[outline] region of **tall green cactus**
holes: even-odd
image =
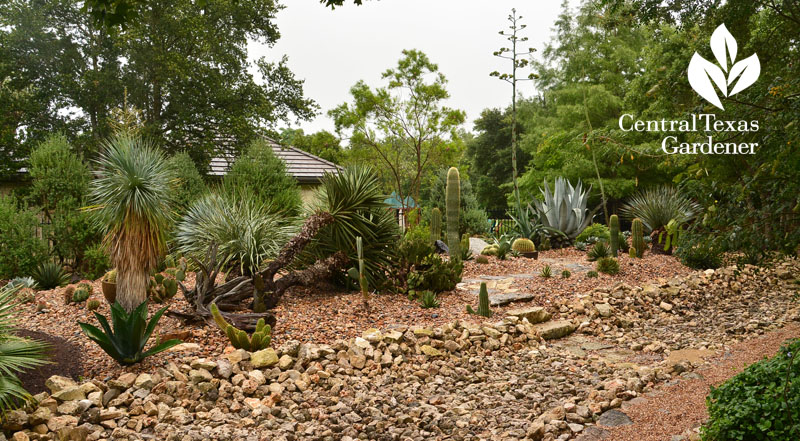
[[[237,328],[225,321],[216,304],[212,303],[210,309],[214,320],[217,325],[226,335],[234,348],[239,349],[243,349],[252,352],[264,349],[270,346],[271,340],[271,326],[266,324],[262,317],[257,323],[255,332],[250,336],[244,331]]]
[[[485,283],[481,283],[479,295],[479,304],[477,312],[474,311],[470,304],[466,308],[468,313],[472,314],[476,314],[487,318],[492,316],[493,314],[489,307],[489,302],[488,291]]]
[[[441,211],[437,208],[433,208],[431,214],[430,229],[431,243],[433,243],[441,238]]]
[[[616,214],[611,216],[609,222],[610,234],[610,238],[611,252],[614,257],[617,257],[618,253],[620,236],[619,238],[619,229],[620,229],[618,216]]]
[[[642,221],[638,218],[634,218],[632,224],[631,232],[632,234],[632,245],[636,250],[636,254],[638,258],[642,258],[643,254],[644,254],[645,244],[643,236],[643,225]]]
[[[460,179],[458,169],[454,167],[450,167],[447,175],[446,194],[447,237],[447,244],[449,248],[451,258],[460,258],[459,227],[460,201]]]

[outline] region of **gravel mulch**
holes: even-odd
[[[315,287],[295,287],[288,292],[274,311],[278,321],[273,336],[274,346],[289,340],[305,342],[330,343],[360,335],[367,328],[389,329],[394,325],[431,327],[445,324],[457,319],[466,322],[480,322],[482,318],[467,314],[465,308],[466,304],[477,305],[477,299],[474,294],[460,290],[439,294],[441,306],[435,309],[424,309],[401,294],[375,294],[370,301],[370,314],[363,310],[360,293],[343,291],[331,285],[322,284]],[[578,267],[590,268],[593,263],[586,260],[585,253],[572,249],[541,252],[538,260],[513,258],[502,262],[492,257],[489,264],[478,264],[473,261],[465,262],[464,280],[486,275],[530,274],[530,278],[516,281],[513,286],[521,291],[537,293],[537,297],[532,302],[511,304],[494,310],[500,317],[505,310],[525,306],[547,306],[556,298],[581,294],[597,287],[616,285],[620,283],[639,284],[661,277],[671,277],[692,272],[673,257],[649,255],[632,263],[627,256],[620,256],[621,272],[616,276],[601,275],[597,278],[588,278]],[[93,361],[84,365],[83,376],[101,379],[118,376],[123,372],[144,372],[189,356],[210,357],[220,355],[228,344],[227,337],[214,325],[186,325],[176,318],[164,316],[159,323],[156,335],[178,335],[190,345],[184,345],[178,350],[152,357],[137,365],[128,367],[120,366],[83,335],[77,325],[78,320],[96,324],[93,314],[81,304],[64,305],[62,288],[36,293],[36,303],[21,306],[18,323],[27,329],[60,336],[81,348],[87,360]],[[101,300],[100,314],[109,316],[109,308],[102,296],[100,280],[88,282],[94,286],[94,298]],[[170,309],[184,311],[190,309],[180,293],[169,302]],[[554,278],[544,279],[537,277],[542,266],[549,263],[553,269]],[[570,279],[560,279],[561,267],[573,268]],[[194,283],[194,275],[189,273],[185,285],[190,289]],[[150,304],[151,314],[164,305]]]
[[[668,441],[683,436],[688,432],[692,436],[695,431],[708,417],[705,399],[709,392],[711,386],[717,386],[740,372],[746,367],[766,357],[774,356],[786,340],[800,336],[800,325],[790,324],[785,327],[756,338],[739,343],[715,358],[706,366],[696,371],[699,375],[691,379],[684,379],[671,386],[663,386],[656,391],[647,395],[645,399],[626,408],[625,413],[633,420],[634,424],[610,429],[606,441]]]

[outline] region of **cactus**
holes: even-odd
[[[489,307],[489,302],[488,291],[485,283],[481,283],[479,295],[479,304],[477,313],[469,304],[466,308],[468,313],[472,314],[476,314],[487,318],[492,316],[493,314]]]
[[[68,305],[72,302],[72,300],[75,290],[75,286],[71,285],[70,285],[65,288],[63,295],[64,303]]]
[[[104,275],[103,280],[107,283],[116,284],[116,281],[117,273],[116,269],[113,269],[109,271]]]
[[[587,273],[587,278],[597,278],[598,276],[598,272],[593,270],[588,272]]]
[[[488,257],[485,255],[480,255],[475,258],[475,262],[479,264],[488,264],[489,262]]]
[[[571,273],[570,271],[565,269],[566,270],[563,270],[561,274],[561,278],[565,279],[571,277]]]
[[[461,240],[460,247],[460,257],[462,261],[468,261],[473,259],[472,252],[470,246],[470,237],[468,233],[464,233]]]
[[[618,274],[620,269],[618,261],[612,257],[605,257],[597,260],[596,266],[596,270],[603,273],[607,274],[612,275]]]
[[[454,167],[450,167],[447,175],[446,194],[447,237],[447,244],[449,248],[451,257],[456,258],[460,257],[459,228],[460,200],[460,181],[458,169]]]
[[[87,291],[90,295],[93,293],[93,287],[91,284],[84,282],[77,284],[77,289],[83,289]]]
[[[481,251],[481,255],[486,256],[497,256],[498,254],[499,247],[496,245],[488,245]]]
[[[610,236],[611,253],[613,257],[617,257],[618,253],[620,236],[619,225],[619,219],[617,215],[612,215],[609,220]]]
[[[521,253],[526,253],[535,252],[536,250],[534,243],[530,240],[526,238],[518,238],[513,242],[512,246],[512,250]]]
[[[632,258],[636,258],[637,256],[637,251],[635,247],[631,247],[629,250],[629,257]]]
[[[187,266],[185,258],[181,258],[177,267],[169,268],[165,269],[166,277],[163,274],[157,273],[151,277],[148,287],[148,295],[150,299],[157,303],[163,303],[172,298],[177,294],[179,283],[184,281]]]
[[[74,291],[71,301],[74,303],[80,303],[84,302],[90,297],[91,293],[87,290],[84,288],[79,288]]]
[[[98,310],[101,304],[99,300],[95,299],[88,299],[86,302],[86,309],[90,311],[93,311]]]
[[[225,321],[216,304],[212,303],[210,307],[213,319],[217,325],[226,335],[234,348],[246,350],[250,352],[254,352],[269,347],[271,342],[271,326],[266,324],[263,318],[259,319],[256,326],[256,331],[250,336],[244,331],[237,328]]]
[[[550,239],[551,238],[547,237],[545,238],[544,238],[540,245],[540,251],[546,251],[551,249],[551,244]]]
[[[634,218],[632,224],[631,232],[632,234],[632,246],[636,251],[636,256],[641,259],[644,253],[645,245],[643,235],[643,225],[642,221],[638,218]]]
[[[430,233],[431,243],[433,243],[441,238],[441,211],[437,208],[433,208],[431,213],[430,228]]]

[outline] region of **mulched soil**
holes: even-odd
[[[635,424],[609,429],[609,435],[604,439],[608,441],[669,441],[674,436],[699,427],[708,417],[705,399],[709,392],[711,386],[717,386],[742,371],[746,367],[766,357],[774,356],[786,340],[800,337],[800,326],[793,323],[783,328],[756,338],[736,344],[712,360],[703,368],[696,370],[700,378],[684,379],[671,386],[662,386],[643,400],[626,408],[625,412]]]
[[[71,343],[60,337],[40,332],[20,329],[15,332],[17,336],[35,340],[49,344],[47,352],[49,363],[20,373],[18,377],[27,391],[34,395],[48,390],[45,385],[45,381],[53,375],[61,375],[78,381],[85,371],[82,353],[84,347],[75,343]]]
[[[376,294],[370,301],[370,313],[364,312],[360,294],[356,292],[345,292],[334,286],[323,285],[315,287],[295,287],[288,292],[274,311],[277,321],[273,336],[274,346],[291,339],[305,342],[328,343],[360,335],[367,328],[387,329],[394,325],[417,326],[438,326],[456,320],[478,322],[483,318],[466,314],[465,304],[477,305],[476,295],[460,290],[439,294],[440,308],[424,309],[401,294]],[[64,305],[63,288],[36,293],[36,302],[21,306],[17,322],[25,328],[59,336],[80,347],[88,362],[83,367],[83,376],[102,379],[119,376],[122,372],[140,372],[167,365],[171,361],[178,363],[186,356],[217,357],[229,345],[224,334],[214,325],[186,325],[176,318],[163,316],[155,334],[182,333],[185,342],[195,343],[184,350],[170,352],[146,359],[143,363],[128,367],[120,366],[83,335],[77,325],[78,320],[96,324],[96,320],[83,304]],[[484,275],[530,274],[531,278],[515,282],[514,288],[539,294],[534,301],[495,309],[495,320],[507,309],[536,305],[547,306],[555,297],[574,296],[600,286],[612,287],[618,283],[641,284],[658,278],[679,276],[691,272],[671,256],[648,255],[632,263],[627,256],[620,256],[621,273],[614,276],[603,275],[590,279],[581,270],[575,270],[569,279],[560,279],[561,266],[577,263],[589,269],[593,264],[587,261],[584,253],[567,249],[539,252],[539,260],[515,258],[503,262],[491,257],[489,265],[466,261],[463,279],[471,279]],[[101,300],[100,314],[109,316],[109,308],[102,296],[100,280],[92,282],[95,298]],[[170,309],[185,311],[190,308],[179,293],[169,304]],[[548,261],[553,269],[553,279],[543,279],[537,275]],[[190,288],[194,282],[194,274],[187,274],[186,286]],[[45,311],[37,311],[36,303],[46,303]],[[150,304],[151,314],[164,305]]]

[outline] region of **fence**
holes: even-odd
[[[489,219],[489,232],[491,235],[500,236],[508,232],[513,229],[514,223],[505,210],[487,210],[487,215]]]

